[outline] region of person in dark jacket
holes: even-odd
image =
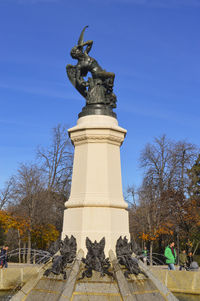
[[[194,260],[193,261],[193,256],[192,252],[189,252],[187,258],[187,266],[189,269],[191,264]]]
[[[187,267],[187,259],[186,250],[183,250],[181,254],[179,256],[179,263],[180,265],[179,270],[186,269]]]
[[[3,247],[1,247],[0,252],[0,268],[4,267],[3,266]]]
[[[176,252],[174,247],[175,243],[173,242],[174,241],[170,242],[168,246],[165,249],[164,255],[166,259],[166,263],[168,264],[168,270],[175,270],[175,266],[174,265],[176,262]]]
[[[0,259],[0,267],[3,268],[3,267],[7,268],[8,266],[7,260],[8,258],[8,253],[7,255],[8,250],[8,246],[3,246],[2,250],[1,248]]]

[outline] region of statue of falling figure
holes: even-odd
[[[86,100],[87,113],[83,115],[93,114],[88,109],[89,105],[90,106],[98,105],[99,112],[101,112],[96,114],[105,114],[105,107],[111,109],[106,111],[112,114],[106,113],[106,115],[116,115],[112,111],[113,108],[116,108],[116,96],[113,92],[113,88],[115,75],[114,73],[103,70],[96,60],[88,55],[93,45],[93,41],[91,40],[84,42],[84,35],[85,29],[89,26],[85,26],[81,33],[78,41],[78,45],[73,47],[71,50],[71,57],[78,60],[77,65],[67,65],[66,69],[68,77],[73,85]],[[88,79],[83,79],[87,76],[90,71],[92,77],[88,77]]]

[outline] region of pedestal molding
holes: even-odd
[[[123,138],[110,135],[79,135],[81,136],[74,137],[70,137],[73,142],[74,145],[79,145],[87,143],[108,143],[113,144],[119,146],[121,145],[124,139],[124,136]]]
[[[123,131],[119,131],[115,129],[105,128],[101,129],[97,128],[96,129],[92,128],[86,128],[84,129],[76,129],[69,131],[69,135],[72,142],[75,146],[78,145],[88,143],[106,143],[121,146],[124,140],[126,134],[127,133]]]
[[[128,206],[126,205],[118,205],[112,204],[114,205],[110,204],[112,205],[102,204],[104,203],[100,204],[98,203],[94,204],[96,203],[91,203],[91,205],[88,201],[86,204],[67,204],[67,203],[66,201],[65,206],[68,208],[76,208],[89,207],[93,208],[91,207],[99,207],[110,208],[123,209],[127,209]]]

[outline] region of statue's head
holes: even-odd
[[[97,257],[106,256],[104,255],[105,241],[105,237],[102,238],[100,242],[98,242],[95,240],[93,244],[92,242],[87,236],[86,241],[86,245],[88,252],[89,255],[90,253],[90,256]]]
[[[83,54],[82,50],[83,50],[82,46],[74,46],[71,50],[71,52],[70,53],[72,58],[75,59],[79,59]]]

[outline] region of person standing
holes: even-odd
[[[180,265],[179,270],[182,270],[184,267],[186,270],[187,266],[187,259],[186,250],[183,250],[181,254],[179,256],[179,263]]]
[[[176,261],[176,252],[174,247],[175,245],[174,241],[170,242],[168,246],[165,248],[164,255],[166,259],[166,263],[168,264],[168,270],[175,270],[175,266],[174,265]]]
[[[187,266],[189,269],[191,264],[194,260],[193,259],[193,254],[191,251],[188,253],[187,260]]]
[[[147,247],[145,246],[142,252],[142,258],[145,265],[147,265],[147,256],[148,254]]]
[[[3,251],[4,245],[2,248],[1,246],[0,253],[0,268],[4,267],[3,266]]]
[[[8,250],[8,246],[3,246],[3,248],[1,250],[1,255],[0,253],[1,261],[1,268],[5,267],[6,269],[8,266],[7,260],[8,258],[8,253],[7,255]]]

